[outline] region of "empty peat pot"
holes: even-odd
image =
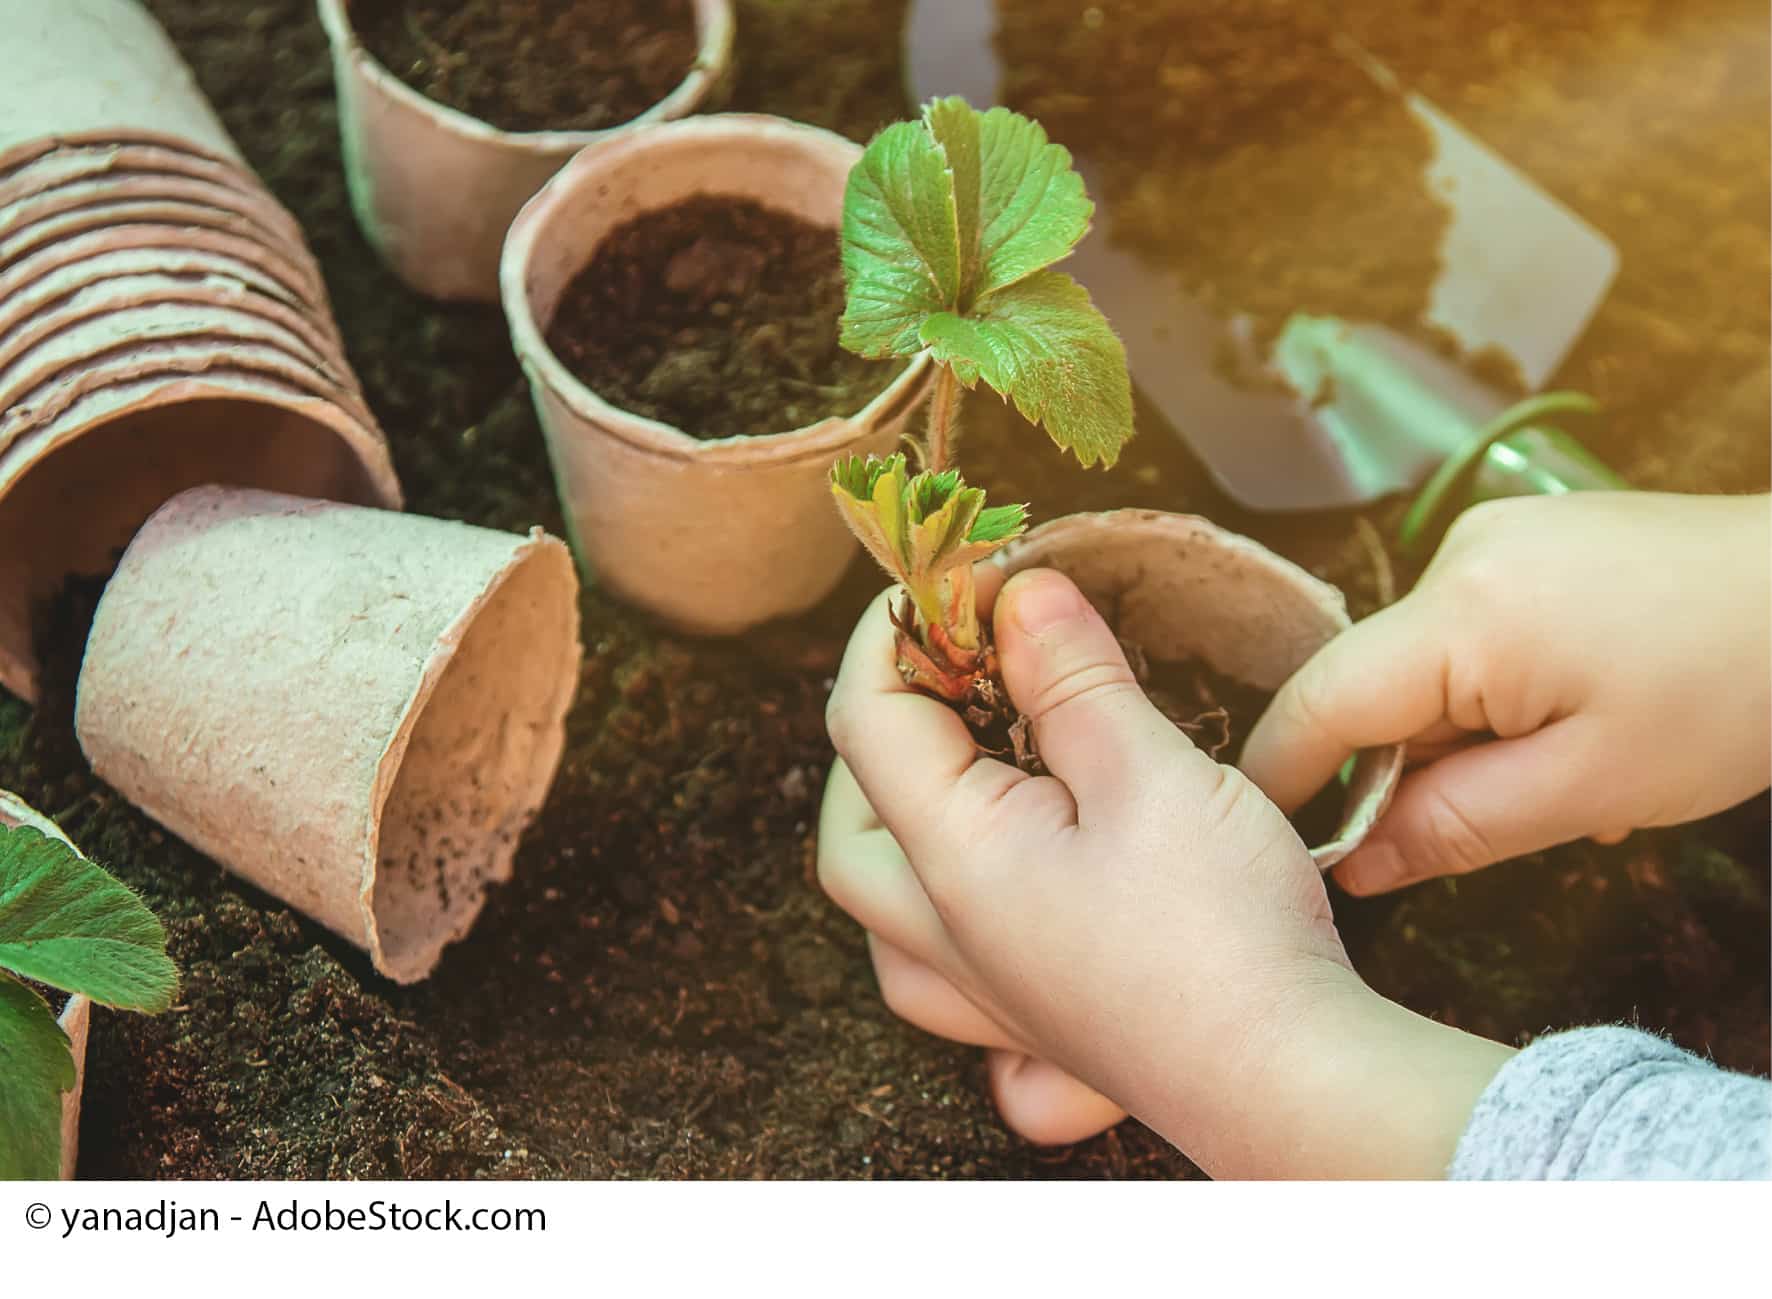
[[[74,995],[68,999],[56,1021],[69,1040],[75,1069],[74,1086],[62,1096],[61,1129],[61,1180],[70,1180],[74,1177],[77,1161],[80,1113],[86,1072],[86,1059],[92,1002],[84,995]],[[11,827],[26,826],[75,847],[59,827],[8,791],[0,788],[0,826]]]
[[[94,771],[159,822],[226,866],[369,951],[378,970],[401,983],[425,978],[447,944],[468,932],[490,884],[509,879],[518,839],[545,800],[564,747],[564,716],[576,689],[580,656],[576,577],[565,545],[538,530],[525,537],[434,519],[250,490],[203,487],[184,492],[155,513],[132,542],[97,608],[79,679],[75,730]]]
[[[1261,691],[1274,692],[1320,648],[1350,624],[1342,593],[1253,541],[1193,516],[1130,509],[1062,517],[1037,527],[1002,551],[995,560],[1011,573],[1039,567],[1056,569],[1070,577],[1125,641],[1138,645],[1153,664],[1191,659]],[[991,1051],[990,1076],[994,1099],[1009,1125],[1040,1144],[1062,1144],[1087,1138],[1126,1117],[1122,1109],[1046,1062],[998,1048]],[[1316,864],[1325,871],[1354,850],[1386,809],[1401,777],[1403,750],[1392,746],[1359,753],[1346,786],[1339,826],[1327,841],[1310,847]],[[877,976],[902,1014],[915,1022],[955,1026],[955,1035],[992,1046],[992,1027],[943,981],[906,968],[902,957],[870,936]],[[837,861],[869,852],[866,833],[880,824],[852,778],[833,776],[818,827],[820,860]]]
[[[699,46],[696,61],[682,82],[664,98],[628,123],[602,131],[507,131],[424,96],[400,80],[369,53],[352,25],[351,12],[363,0],[319,0],[320,15],[331,47],[347,181],[355,214],[366,238],[400,279],[424,295],[447,300],[497,301],[500,250],[512,218],[543,183],[580,149],[647,123],[684,117],[700,108],[726,72],[734,43],[732,0],[693,0]]]
[[[6,34],[0,49],[0,152],[42,137],[121,127],[160,133],[236,160],[240,156],[170,39],[144,7],[135,0],[0,0],[0,31]]]
[[[733,197],[772,207],[837,233],[849,171],[862,152],[859,146],[833,133],[764,116],[728,114],[647,127],[600,143],[579,154],[526,206],[512,227],[501,268],[503,299],[515,349],[531,386],[573,545],[586,569],[611,593],[692,634],[727,635],[810,608],[833,589],[859,547],[830,499],[828,475],[832,462],[849,453],[889,453],[927,385],[928,363],[919,356],[857,413],[770,435],[703,438],[616,406],[582,383],[547,345],[546,333],[565,291],[614,231],[637,218],[698,196]]]

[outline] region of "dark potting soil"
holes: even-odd
[[[699,45],[691,0],[367,0],[354,0],[350,7],[355,26],[368,51],[399,78],[428,97],[509,131],[600,130],[632,120],[667,96],[692,71]]]
[[[474,930],[423,986],[399,989],[376,977],[362,954],[167,835],[89,773],[71,733],[71,695],[34,710],[0,693],[0,783],[60,822],[82,848],[138,889],[166,924],[184,982],[179,1006],[161,1017],[95,1012],[80,1166],[83,1177],[1105,1177],[1197,1175],[1187,1161],[1135,1122],[1075,1147],[1039,1151],[1009,1137],[989,1107],[979,1054],[907,1028],[881,1005],[860,931],[820,894],[812,856],[818,803],[830,756],[821,714],[839,651],[881,578],[864,563],[814,615],[737,642],[679,641],[593,589],[582,600],[587,662],[555,791]],[[1676,6],[1641,0],[1343,0],[1349,30],[1402,76],[1618,241],[1620,279],[1557,382],[1595,392],[1608,406],[1594,442],[1636,485],[1670,490],[1767,491],[1767,30],[1759,0]],[[1766,1073],[1769,1061],[1768,805],[1764,797],[1730,813],[1608,847],[1581,843],[1381,899],[1331,898],[1354,964],[1380,991],[1422,1013],[1511,1043],[1579,1022],[1636,1021],[1736,1069]],[[350,356],[388,433],[412,510],[507,529],[561,525],[543,443],[498,309],[438,306],[405,292],[377,262],[354,227],[343,185],[331,75],[311,0],[150,0],[253,164],[301,220],[323,266]],[[967,475],[1000,500],[1032,500],[1039,517],[1120,506],[1192,510],[1259,539],[1345,591],[1356,618],[1383,602],[1378,564],[1401,508],[1288,517],[1250,515],[1226,499],[1148,410],[1115,471],[1080,471],[994,399],[973,398],[963,410]],[[903,113],[898,0],[738,0],[738,107],[815,121],[860,139]]]
[[[564,292],[546,332],[548,345],[584,384],[613,404],[704,438],[765,435],[798,429],[830,417],[854,415],[888,385],[901,366],[861,359],[838,346],[838,322],[845,299],[838,240],[833,230],[748,200],[704,195],[636,218],[613,231]]]

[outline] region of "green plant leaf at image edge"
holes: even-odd
[[[166,954],[166,934],[161,924],[129,888],[63,842],[28,827],[0,830],[0,968],[108,1006],[154,1013],[170,1007],[178,985],[177,971]]]
[[[42,996],[0,970],[0,1180],[50,1180],[60,1176],[61,1096],[75,1085],[76,1072],[69,1042]]]

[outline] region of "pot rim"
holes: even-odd
[[[991,562],[1003,568],[1032,550],[1039,564],[1040,543],[1131,529],[1207,543],[1239,553],[1317,603],[1343,631],[1351,627],[1344,592],[1259,542],[1200,515],[1140,508],[1066,514],[1044,522],[991,557]],[[1404,745],[1385,745],[1356,751],[1353,779],[1349,781],[1342,813],[1334,836],[1323,844],[1306,844],[1319,870],[1326,871],[1346,857],[1365,839],[1389,805],[1401,779],[1405,758]]]
[[[343,375],[330,374],[315,358],[304,355],[278,334],[301,342],[286,326],[244,310],[203,303],[174,303],[120,309],[67,325],[29,348],[11,364],[34,364],[37,368],[2,381],[8,385],[7,409],[0,416],[0,447],[7,447],[32,430],[59,419],[83,397],[133,375],[197,373],[212,368],[260,369],[338,406],[362,422],[370,415],[361,397]],[[58,336],[128,310],[150,311],[160,307],[186,308],[213,314],[151,337],[117,339],[55,361],[31,360],[31,353]],[[254,327],[223,319],[229,314],[256,320]],[[262,325],[263,333],[247,332]]]
[[[282,287],[313,314],[330,316],[330,306],[316,266],[311,275],[302,266],[274,248],[237,233],[213,227],[182,226],[161,221],[98,226],[75,232],[36,248],[0,272],[0,305],[49,274],[105,254],[127,250],[162,250],[169,254],[218,253],[253,266]]]
[[[244,190],[208,176],[185,172],[111,169],[102,174],[76,177],[0,206],[0,241],[11,241],[49,221],[107,205],[144,202],[193,204],[242,215],[268,241],[286,245],[294,243],[300,235],[289,212],[268,195]],[[85,187],[85,192],[70,193],[76,187]],[[38,210],[25,212],[33,204]]]
[[[156,278],[177,279],[146,272],[133,275],[111,276],[85,283],[69,294],[20,319],[0,333],[0,374],[39,346],[79,326],[113,313],[157,306],[219,307],[264,321],[283,330],[306,350],[306,357],[324,375],[348,390],[353,387],[342,354],[309,317],[280,301],[242,285],[233,293],[208,283],[143,284]],[[94,290],[96,299],[76,304],[76,299]]]
[[[29,140],[0,152],[0,194],[34,167],[64,153],[70,157],[134,149],[159,149],[176,158],[190,159],[236,180],[240,191],[275,200],[265,182],[239,160],[167,133],[125,128],[51,134]],[[62,184],[112,173],[118,166],[114,158],[103,161],[96,169],[55,177],[39,186],[4,199],[7,205],[59,188]],[[129,160],[124,165],[127,170],[152,170],[151,159]]]
[[[730,64],[736,25],[732,0],[692,0],[698,36],[696,58],[685,78],[665,96],[636,117],[610,127],[592,131],[547,130],[511,132],[424,95],[397,77],[370,52],[357,33],[350,16],[351,0],[319,0],[320,20],[335,54],[343,53],[353,67],[376,91],[424,115],[438,128],[468,141],[541,157],[573,151],[632,127],[688,114],[707,97]]]
[[[547,226],[559,207],[580,189],[596,183],[610,168],[658,147],[681,142],[717,150],[736,140],[760,141],[772,148],[801,149],[847,171],[862,154],[861,146],[833,132],[767,114],[712,114],[651,125],[603,141],[579,152],[524,205],[507,233],[500,264],[500,290],[516,353],[532,384],[544,388],[576,417],[639,451],[663,460],[727,465],[786,464],[814,458],[835,458],[853,443],[859,433],[892,421],[922,398],[931,367],[927,352],[920,353],[856,413],[772,434],[699,440],[678,427],[618,407],[579,380],[548,346],[528,290],[528,270]],[[680,198],[705,192],[686,189]]]

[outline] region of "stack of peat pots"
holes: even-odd
[[[108,578],[80,660],[74,728],[94,772],[177,836],[369,951],[379,972],[406,983],[423,978],[478,915],[488,885],[510,877],[517,840],[543,803],[559,762],[580,660],[576,576],[565,544],[536,530],[523,536],[405,514],[389,452],[347,364],[318,268],[295,222],[248,169],[168,39],[137,0],[0,0],[0,547],[0,686],[35,702],[46,681],[34,627],[75,578]]]
[[[320,273],[296,223],[247,167],[162,30],[133,0],[0,0],[7,53],[0,82],[0,684],[30,700],[40,687],[31,613],[73,574],[106,572],[149,514],[181,489],[206,482],[234,483],[396,508],[401,495],[386,446],[344,357]]]

